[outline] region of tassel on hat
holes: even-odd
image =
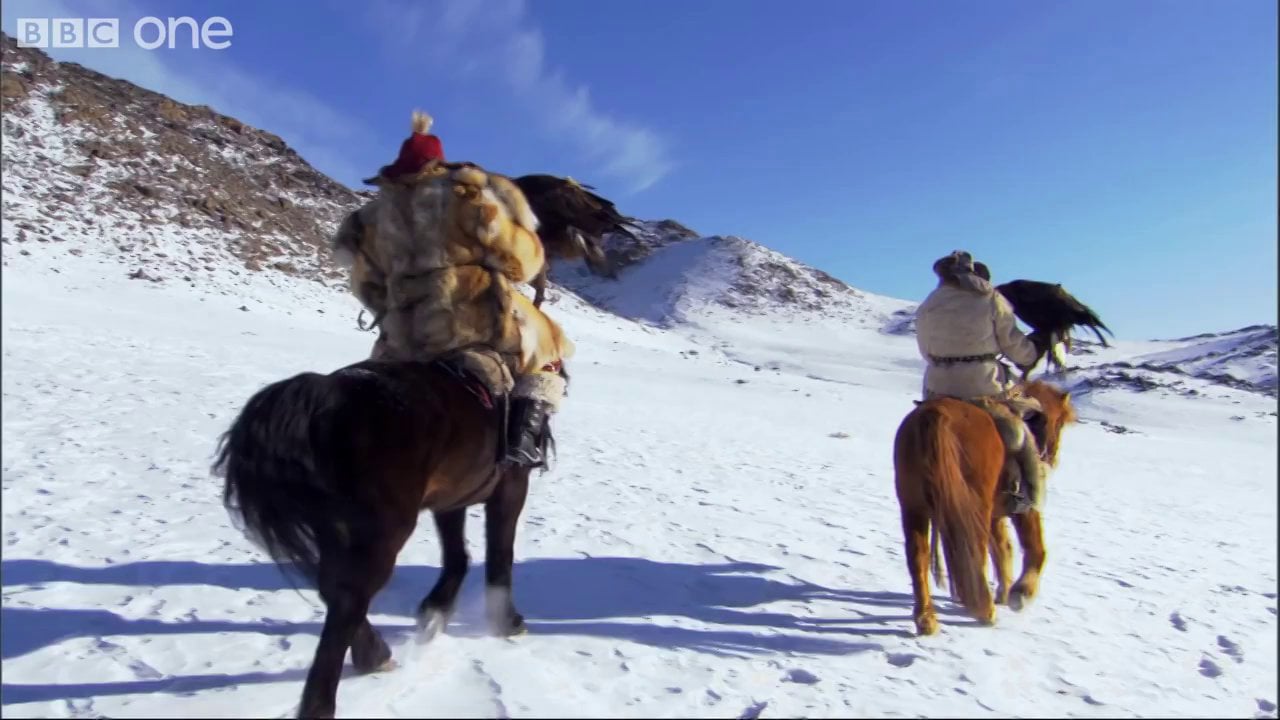
[[[430,115],[423,111],[415,109],[412,114],[411,128],[413,133],[424,134],[428,134],[433,123],[433,119]]]

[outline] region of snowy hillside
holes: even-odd
[[[826,357],[802,336],[760,338],[795,346],[794,369],[763,373],[696,349],[686,334],[646,328],[585,306],[564,307],[563,323],[579,345],[572,393],[558,422],[560,461],[534,484],[517,540],[516,598],[532,632],[511,642],[478,636],[482,570],[468,576],[457,626],[422,652],[409,640],[412,611],[438,571],[438,546],[430,527],[420,527],[374,608],[373,622],[388,636],[403,667],[387,674],[343,680],[338,714],[348,717],[607,716],[1276,716],[1276,422],[1271,399],[1229,388],[1195,401],[1106,388],[1081,398],[1082,425],[1068,429],[1047,515],[1049,560],[1039,601],[1020,614],[1001,608],[996,628],[975,628],[941,597],[942,635],[914,638],[889,450],[893,431],[918,390],[918,368],[890,363],[911,340],[867,332],[862,354],[879,362]],[[3,716],[289,716],[294,710],[323,616],[313,591],[298,594],[229,523],[207,469],[216,438],[256,388],[304,369],[331,370],[367,354],[371,339],[344,319],[355,305],[338,295],[314,299],[254,276],[264,302],[242,312],[240,299],[178,285],[139,283],[90,265],[72,265],[58,273],[6,273],[3,374]],[[471,556],[483,558],[479,512],[471,513]],[[806,378],[820,370],[868,381],[834,383]],[[771,353],[743,336],[736,340],[744,353]]]
[[[0,88],[3,99],[3,205],[6,266],[14,259],[38,255],[53,269],[61,262],[120,264],[137,279],[244,290],[249,272],[276,278],[301,277],[329,286],[342,280],[324,245],[342,215],[360,204],[361,196],[313,169],[278,137],[204,107],[188,106],[124,81],[110,78],[73,63],[56,63],[38,49],[18,48],[12,37],[2,35],[3,61]]]
[[[553,311],[577,345],[571,393],[555,423],[559,458],[551,473],[535,477],[516,543],[515,598],[531,630],[513,641],[481,636],[483,513],[469,513],[472,563],[453,628],[423,649],[410,640],[413,611],[439,572],[439,547],[428,520],[420,526],[371,612],[402,667],[388,673],[342,680],[338,717],[740,717],[1277,716],[1277,460],[1275,387],[1275,328],[1259,328],[1177,341],[1080,346],[1072,376],[1082,423],[1067,430],[1047,500],[1048,561],[1038,600],[1020,614],[1000,607],[995,628],[976,627],[936,589],[942,634],[915,638],[891,461],[892,434],[919,394],[921,365],[912,336],[899,333],[912,305],[861,292],[745,239],[698,234],[667,220],[646,224],[640,240],[610,239],[622,276],[611,283],[559,266]],[[3,530],[0,713],[5,717],[293,717],[324,616],[314,591],[298,592],[229,521],[209,465],[218,436],[262,385],[307,370],[327,372],[367,356],[374,337],[355,328],[356,303],[320,248],[336,217],[360,198],[315,172],[264,133],[203,108],[192,123],[164,124],[165,99],[73,67],[42,66],[40,56],[14,55],[5,39],[3,180],[2,489]],[[186,144],[179,125],[203,130],[225,164]],[[117,147],[133,139],[147,152],[115,156],[102,139],[118,135]]]
[[[642,260],[622,269],[618,281],[579,276],[561,283],[596,303],[623,316],[664,325],[731,313],[744,319],[762,317],[785,318],[790,321],[819,319],[864,327],[880,327],[891,312],[908,303],[865,294],[824,273],[753,242],[735,236],[681,237],[660,247]]]

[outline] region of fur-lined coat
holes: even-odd
[[[916,334],[919,350],[927,363],[924,381],[925,396],[931,393],[969,399],[1003,394],[1012,383],[1004,366],[995,359],[948,364],[938,363],[935,359],[1004,354],[1018,366],[1032,366],[1039,358],[1035,345],[1017,328],[1014,314],[1008,301],[986,281],[973,275],[967,275],[961,281],[945,280],[929,295],[916,311]]]
[[[512,283],[528,283],[546,263],[543,248],[536,234],[537,221],[521,191],[510,181],[472,166],[431,165],[414,177],[382,181],[379,196],[346,219],[333,240],[338,259],[351,270],[351,290],[382,323],[379,356],[391,359],[428,359],[451,350],[472,346],[493,349],[505,357],[513,376],[532,371],[572,354],[572,346],[559,327],[519,294]]]

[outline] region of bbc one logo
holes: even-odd
[[[116,18],[17,18],[17,31],[18,47],[53,48],[118,48],[120,44],[120,20]],[[220,16],[211,17],[200,23],[190,17],[168,18],[164,20],[153,16],[145,16],[136,21],[132,28],[132,40],[140,48],[150,50],[166,47],[172,49],[189,44],[192,49],[206,48],[220,50],[231,46],[230,38],[233,33],[230,21]]]

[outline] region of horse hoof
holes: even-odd
[[[305,709],[300,708],[297,715],[298,718],[308,720],[330,720],[335,718],[335,708],[312,707]]]
[[[921,636],[929,636],[937,634],[939,628],[939,624],[935,615],[928,615],[916,619],[915,622],[917,630],[917,634]]]
[[[416,637],[416,644],[421,645],[429,643],[443,632],[448,622],[448,618],[445,613],[433,610],[425,613],[419,619]]]
[[[389,648],[384,647],[378,654],[371,658],[366,655],[353,653],[352,660],[356,672],[361,675],[373,674],[387,671],[397,667]]]
[[[1030,603],[1031,599],[1025,592],[1015,589],[1010,594],[1008,604],[1010,608],[1016,612],[1020,612]]]
[[[516,614],[504,621],[494,623],[492,630],[494,634],[500,637],[514,637],[526,634],[528,629],[523,617],[518,614]]]

